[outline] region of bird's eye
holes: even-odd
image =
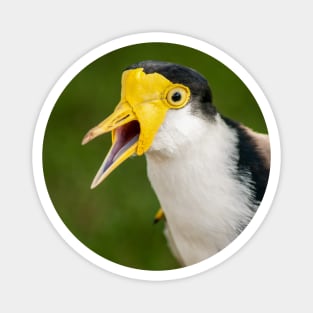
[[[171,99],[173,102],[177,102],[181,100],[182,96],[180,92],[178,91],[177,91],[171,95]]]
[[[170,106],[174,108],[179,108],[184,106],[187,102],[189,98],[189,93],[190,95],[189,89],[184,87],[173,87],[167,94],[167,100]]]

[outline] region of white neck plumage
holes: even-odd
[[[210,122],[182,110],[180,118],[175,114],[175,121],[171,116],[170,112],[158,133],[150,150],[147,154],[148,177],[157,195],[167,220],[167,236],[173,252],[183,265],[191,265],[207,258],[225,247],[240,233],[239,229],[248,223],[253,214],[251,210],[251,190],[249,186],[249,172],[238,180],[237,164],[239,156],[237,145],[239,140],[236,131],[226,125],[218,114],[216,120]]]

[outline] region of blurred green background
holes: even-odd
[[[120,81],[122,72],[127,66],[140,61],[149,59],[167,61],[177,63],[193,68],[203,74],[208,80],[213,93],[213,102],[221,113],[246,125],[260,132],[266,132],[265,122],[257,104],[250,92],[236,75],[222,64],[213,58],[196,50],[179,45],[163,43],[150,43],[134,45],[120,49],[103,56],[85,68],[73,79],[60,96],[52,112],[46,129],[43,148],[43,161],[45,178],[50,197],[59,215],[71,232],[84,244],[98,254],[114,262],[130,267],[148,270],[166,270],[180,267],[169,251],[163,232],[164,222],[153,225],[153,218],[160,206],[147,178],[145,157],[132,158],[123,163],[96,189],[90,191],[90,185],[94,177],[111,145],[111,134],[103,135],[85,146],[81,146],[81,141],[86,132],[110,114],[119,101],[120,91]]]

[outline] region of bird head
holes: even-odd
[[[188,129],[188,117],[200,115],[211,119],[216,113],[215,109],[211,102],[211,92],[205,78],[195,71],[189,68],[175,64],[156,61],[143,61],[127,68],[122,74],[121,89],[121,98],[113,113],[87,133],[83,139],[82,144],[85,144],[100,135],[108,132],[112,132],[112,145],[92,183],[91,188],[97,187],[111,172],[132,155],[142,155],[150,150],[157,149],[162,149],[162,140],[157,140],[163,136],[171,136],[170,129],[176,128]]]

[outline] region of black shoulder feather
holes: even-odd
[[[239,176],[243,177],[245,173],[250,172],[252,181],[254,194],[255,198],[255,203],[260,203],[262,200],[267,186],[269,175],[269,166],[267,166],[263,156],[258,147],[255,141],[247,131],[242,125],[226,117],[222,117],[222,118],[228,126],[236,131],[238,136],[238,142],[237,146],[239,154],[238,165],[238,170]]]

